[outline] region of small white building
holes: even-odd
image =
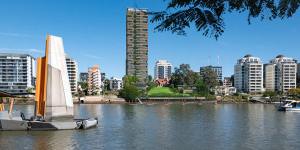
[[[223,84],[223,86],[230,87],[234,86],[233,85],[232,80],[231,82],[231,77],[224,77]]]
[[[114,91],[116,91],[121,90],[123,86],[123,82],[122,79],[117,78],[113,77],[110,79],[110,89]]]
[[[238,90],[234,87],[221,86],[217,86],[215,89],[215,95],[232,95],[236,93],[237,91]]]

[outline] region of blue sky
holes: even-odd
[[[0,7],[0,52],[10,52],[29,53],[36,57],[44,55],[46,33],[63,37],[65,49],[66,53],[78,61],[80,72],[87,71],[88,67],[94,64],[99,64],[102,71],[107,73],[108,77],[114,76],[121,77],[125,74],[125,67],[126,39],[125,35],[126,23],[126,8],[135,6],[134,0],[23,0],[2,0]],[[237,60],[246,54],[250,54],[260,57],[265,63],[279,54],[282,54],[300,60],[300,47],[299,43],[300,27],[300,16],[299,11],[294,17],[286,20],[264,21],[262,22],[256,19],[249,26],[247,20],[247,15],[233,13],[225,16],[226,27],[225,32],[218,41],[212,38],[203,37],[202,34],[191,29],[187,31],[187,36],[179,36],[168,32],[158,33],[153,30],[155,24],[149,24],[149,74],[153,75],[155,61],[159,59],[164,59],[169,60],[175,67],[184,62],[190,64],[193,70],[198,71],[200,66],[207,65],[217,65],[217,58],[220,57],[220,63],[223,67],[224,77],[233,74],[233,67]],[[136,0],[138,7],[147,8],[152,11],[157,11],[163,9],[166,4],[163,0]]]

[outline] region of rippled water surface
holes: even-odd
[[[281,149],[300,149],[300,113],[294,112],[278,112],[273,105],[253,104],[222,104],[218,105],[176,104],[164,105],[166,104],[150,105],[75,105],[76,117],[98,117],[99,121],[98,127],[87,130],[44,131],[32,131],[28,132],[22,131],[12,132],[0,131],[0,149],[39,149],[43,150],[52,149],[106,149],[110,150],[115,149],[126,149],[130,150],[135,149],[141,150],[142,149],[158,150],[165,149],[177,150],[200,149],[232,149],[236,150],[247,149],[268,149],[272,150]],[[16,109],[24,111],[28,116],[32,114],[33,106],[16,106]]]

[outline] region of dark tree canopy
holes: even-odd
[[[123,89],[119,92],[119,96],[123,98],[127,101],[134,101],[139,97],[140,97],[142,93],[138,88],[137,86],[138,80],[135,76],[126,76],[123,78],[124,86],[123,84]]]
[[[212,36],[217,39],[224,31],[225,25],[223,16],[227,13],[237,12],[240,13],[247,13],[249,24],[252,18],[256,18],[272,20],[278,18],[282,19],[291,17],[295,14],[300,4],[300,0],[169,0],[166,10],[159,12],[152,12],[153,16],[150,22],[157,22],[158,24],[155,28],[155,30],[160,31],[170,31],[173,33],[181,34],[185,34],[185,29],[190,27],[191,24],[194,23],[197,30],[198,31],[202,32],[204,36]]]
[[[202,74],[203,81],[206,86],[210,89],[211,89],[218,85],[217,75],[216,72],[211,69],[208,68],[204,70]]]

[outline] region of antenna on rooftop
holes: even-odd
[[[217,64],[219,67],[220,63],[220,58],[221,57],[217,56]]]

